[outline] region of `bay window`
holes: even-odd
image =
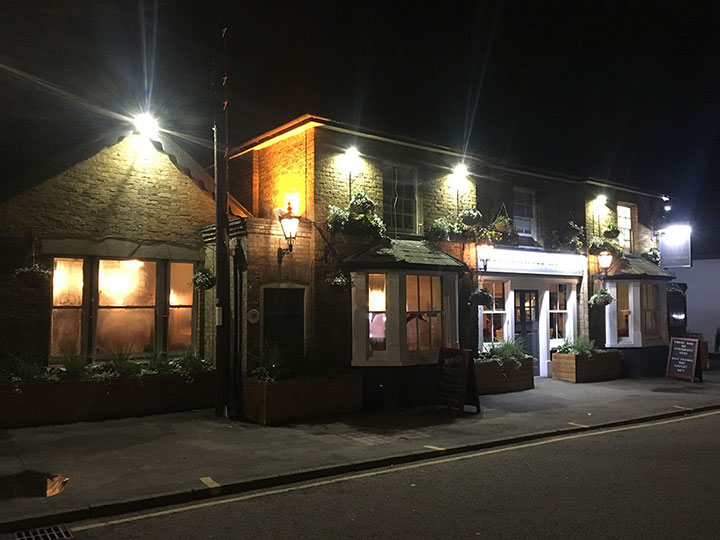
[[[187,262],[153,261],[132,259],[84,258],[68,258],[56,257],[53,263],[53,303],[51,317],[50,356],[55,358],[72,355],[104,356],[118,354],[145,354],[186,350],[192,347],[192,338],[194,295],[192,280],[194,264]]]
[[[442,293],[440,276],[418,275],[406,275],[406,328],[407,346],[410,351],[421,350],[439,349],[442,345]]]
[[[53,264],[53,305],[51,313],[51,356],[72,356],[81,354],[81,336],[84,281],[83,270],[83,259],[61,258],[55,258]]]
[[[667,321],[664,314],[667,308],[665,282],[657,280],[639,281],[627,280],[607,281],[607,290],[616,300],[605,307],[606,333],[606,346],[623,347],[641,347],[667,344]]]

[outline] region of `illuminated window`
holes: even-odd
[[[369,335],[370,345],[372,350],[384,351],[386,348],[386,282],[384,274],[368,274],[368,303]]]
[[[192,320],[193,296],[193,284],[192,279],[194,268],[192,263],[170,263],[169,317],[168,322],[168,351],[176,351],[188,349],[192,346]]]
[[[81,354],[82,314],[84,280],[83,275],[84,259],[55,258],[53,264],[53,306],[51,314],[51,329],[50,354],[54,357],[61,357],[77,355]]]
[[[440,276],[414,275],[406,275],[406,329],[407,345],[409,350],[422,350],[439,349],[442,345],[443,340],[442,321],[442,289]]]
[[[110,354],[150,352],[154,351],[155,329],[155,313],[156,263],[136,260],[101,260],[99,262],[98,289],[98,302],[96,334],[96,353],[102,355]]]
[[[383,182],[383,219],[389,231],[394,232],[417,233],[417,185],[415,171],[409,168],[391,167],[385,170]]]
[[[661,330],[660,319],[661,315],[660,306],[660,287],[655,284],[642,283],[641,298],[643,316],[642,325],[643,339],[661,338]]]
[[[568,284],[553,284],[549,286],[550,302],[549,317],[550,321],[549,328],[549,335],[550,339],[563,339],[567,336],[565,328],[568,318],[567,300],[568,296]]]
[[[489,347],[490,343],[504,340],[505,306],[504,282],[495,281],[484,283],[484,287],[491,293],[494,299],[492,307],[480,306],[482,314],[482,344]]]
[[[630,287],[628,283],[622,282],[618,282],[617,287],[616,310],[617,308],[617,337],[618,341],[629,338],[630,336],[630,320],[631,316],[630,303]]]
[[[633,209],[631,206],[620,204],[617,207],[617,223],[620,233],[618,240],[621,246],[624,249],[628,251],[632,251],[632,242],[633,238],[632,229],[633,218],[632,220]]]
[[[535,196],[533,192],[519,189],[514,189],[513,214],[513,226],[514,230],[518,235],[536,237],[536,223]]]

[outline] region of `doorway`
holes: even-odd
[[[539,347],[538,326],[538,290],[514,290],[515,339],[522,341],[525,352],[533,357],[533,372],[536,377],[540,375],[539,355],[538,352]]]
[[[263,338],[266,344],[279,347],[291,357],[302,358],[304,351],[304,288],[265,288],[263,296]]]

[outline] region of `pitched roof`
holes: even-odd
[[[649,279],[670,280],[675,279],[676,276],[667,270],[642,257],[634,255],[627,255],[622,258],[615,258],[607,273],[608,277],[621,280],[634,279]]]
[[[380,242],[344,259],[343,266],[349,269],[377,270],[384,269],[419,269],[430,270],[463,271],[466,267],[465,263],[453,257],[427,241],[423,240],[390,240],[386,242]]]

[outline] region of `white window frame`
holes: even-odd
[[[617,225],[620,232],[618,240],[622,248],[628,252],[632,252],[633,246],[633,227],[635,207],[630,204],[619,202],[616,209],[617,221]],[[627,210],[630,216],[621,216],[620,208]]]
[[[553,349],[564,343],[565,339],[571,339],[568,333],[570,314],[570,297],[572,290],[571,285],[565,282],[559,282],[548,285],[548,335],[549,337],[550,323],[551,319],[550,315],[555,314],[564,314],[563,333],[563,337],[549,338],[550,348]],[[550,288],[553,284],[557,287],[564,286],[565,288],[565,309],[552,309],[550,293]]]
[[[418,234],[419,214],[419,189],[416,168],[399,164],[389,164],[384,166],[383,183],[383,218],[388,228],[388,232],[395,232],[407,234]],[[414,192],[413,210],[414,222],[411,228],[402,228],[392,227],[392,223],[391,216],[386,213],[386,198],[393,194],[386,194],[386,186],[392,186],[397,184],[412,185]],[[409,179],[399,181],[396,175],[397,171],[408,171]],[[403,211],[402,215],[407,215]],[[396,205],[392,205],[394,209]]]
[[[530,195],[532,199],[532,218],[530,218],[530,233],[515,231],[519,236],[528,237],[535,239],[537,239],[537,208],[535,191],[521,188],[514,188],[513,193],[513,223],[514,227],[517,227],[518,218],[516,216],[516,204],[518,204],[517,198],[517,194]],[[523,201],[523,207],[528,205]],[[524,220],[529,218],[522,217],[523,221]]]
[[[484,337],[484,315],[490,315],[492,320],[492,315],[501,315],[501,325],[503,332],[503,338],[507,340],[507,301],[508,291],[507,282],[500,280],[491,280],[488,282],[496,284],[503,288],[503,295],[504,303],[501,309],[497,309],[494,305],[492,310],[487,310],[481,305],[478,306],[478,336],[479,350],[486,351],[490,349],[494,341],[490,342],[485,342]],[[480,287],[487,288],[487,282]],[[493,336],[496,328],[492,326]]]
[[[442,347],[458,348],[459,344],[457,301],[458,278],[455,272],[426,272],[414,270],[368,270],[351,273],[352,285],[352,366],[396,366],[434,364],[438,362],[438,348],[426,350],[409,350],[407,344],[406,309],[406,275],[441,276],[442,312]],[[368,274],[385,274],[386,314],[386,350],[370,350],[369,341],[368,312]]]
[[[606,281],[606,289],[616,300],[605,307],[606,341],[605,346],[618,348],[627,347],[639,347],[661,345],[666,345],[668,340],[667,319],[664,315],[667,311],[666,286],[665,281],[653,280],[631,281],[622,280],[628,284],[630,317],[629,318],[629,336],[618,339],[617,335],[617,291],[618,281]],[[657,306],[659,330],[658,334],[652,336],[644,334],[643,317],[643,284],[658,285],[658,308]]]

